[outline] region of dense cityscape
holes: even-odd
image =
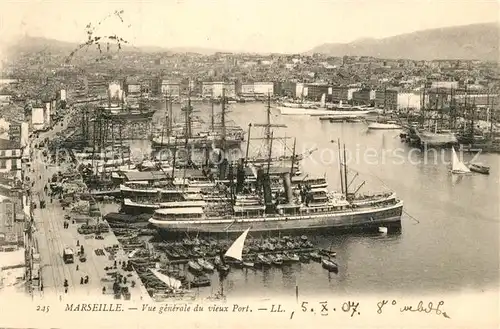
[[[401,234],[403,218],[414,219],[403,207],[403,196],[411,206],[413,189],[391,182],[398,187],[398,197],[394,191],[360,194],[365,182],[359,184],[346,159],[346,144],[370,143],[378,137],[373,132],[398,132],[388,137],[382,136],[383,144],[397,142],[403,150],[435,148],[451,152],[451,175],[472,174],[480,178],[498,169],[483,163],[466,163],[454,153],[481,149],[488,157],[500,152],[499,106],[500,72],[499,63],[474,60],[432,60],[388,59],[359,56],[330,57],[320,54],[245,54],[218,52],[211,55],[110,49],[106,51],[57,49],[23,50],[2,60],[0,86],[0,203],[2,218],[0,237],[2,272],[0,289],[29,292],[32,296],[45,291],[59,295],[83,292],[108,295],[116,299],[161,301],[193,295],[222,298],[225,292],[191,289],[230,284],[234,294],[245,294],[243,280],[249,280],[251,270],[259,287],[259,271],[310,268],[319,278],[323,272],[342,278],[347,269],[347,252],[340,237],[332,251],[332,243],[308,232],[331,229],[347,234],[361,232],[382,237]],[[300,154],[295,147],[311,135],[327,145],[338,143],[339,168],[323,168],[341,188],[333,193],[331,177],[307,172],[301,162],[316,150]],[[296,127],[282,154],[275,152],[279,128]],[[249,154],[250,140],[263,140],[266,152],[258,155]],[[230,149],[246,150],[240,158],[226,159],[223,151]],[[179,149],[195,148],[202,156],[179,155]],[[144,152],[140,160],[131,159],[134,146]],[[262,138],[254,137],[256,128],[265,128]],[[218,148],[217,161],[206,154]],[[285,284],[275,283],[277,291],[288,289]],[[173,150],[166,158],[161,154],[164,149]],[[229,106],[239,121],[228,115]],[[310,121],[294,122],[306,116]]]

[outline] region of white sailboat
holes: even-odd
[[[233,243],[226,252],[224,256],[225,258],[229,258],[237,261],[242,262],[242,255],[245,241],[247,236],[250,229],[249,227],[248,229],[243,232]]]
[[[452,163],[451,172],[455,174],[465,174],[470,173],[470,169],[459,159],[453,147],[452,148]]]

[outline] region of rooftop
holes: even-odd
[[[19,149],[20,147],[20,143],[18,142],[13,141],[5,139],[0,139],[0,150],[6,150]]]

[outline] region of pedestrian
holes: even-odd
[[[44,283],[41,283],[40,290],[42,293],[44,288],[43,284]]]
[[[79,269],[79,265],[77,263],[76,267],[76,271],[80,270]]]
[[[102,289],[102,293],[105,294],[106,293],[106,289],[104,286]]]
[[[77,245],[76,243],[77,247],[81,244],[79,244],[79,240],[77,240]]]
[[[81,286],[84,282],[84,281],[83,277],[81,277],[80,282]]]

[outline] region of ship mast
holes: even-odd
[[[271,114],[270,97],[270,93],[268,93],[267,104],[267,118],[266,122],[265,133],[266,143],[269,148],[271,136]]]
[[[292,159],[290,172],[290,176],[294,175],[293,174],[295,161],[296,143],[296,138],[294,138],[293,148],[292,155]]]
[[[273,140],[272,135],[273,137],[273,133],[271,130],[270,137],[269,147],[268,152],[269,150],[268,156],[267,171],[267,175],[269,175],[271,162],[272,156],[272,144]]]
[[[222,131],[221,142],[221,149],[224,153],[226,149],[226,127],[225,123],[226,117],[225,119],[226,111],[226,103],[225,92],[225,88],[222,89],[221,109],[222,110],[221,117],[221,127]]]
[[[338,150],[339,164],[339,172],[341,189],[341,193],[344,194],[344,185],[343,168],[343,164],[341,154],[341,145],[340,140],[339,138],[337,142],[338,146]]]
[[[251,129],[252,125],[250,122],[248,126],[248,131],[247,142],[245,156],[245,164],[246,166],[248,162],[249,150],[250,141],[251,133]]]
[[[212,97],[210,101],[211,101],[211,130],[213,134],[215,130],[214,125],[214,105],[213,94]]]
[[[343,144],[343,154],[344,160],[343,158],[344,166],[344,179],[345,191],[346,201],[348,198],[348,194],[347,177],[347,170],[346,157],[346,153],[345,144]]]
[[[184,167],[183,174],[183,188],[182,186],[183,190],[185,186],[185,182],[187,166],[191,164],[191,155],[189,151],[188,150],[188,145],[189,139],[191,136],[191,124],[190,120],[191,108],[191,101],[190,96],[191,90],[189,90],[188,93],[188,105],[186,111],[185,109],[186,122],[185,143],[184,148],[187,154],[187,162]]]

